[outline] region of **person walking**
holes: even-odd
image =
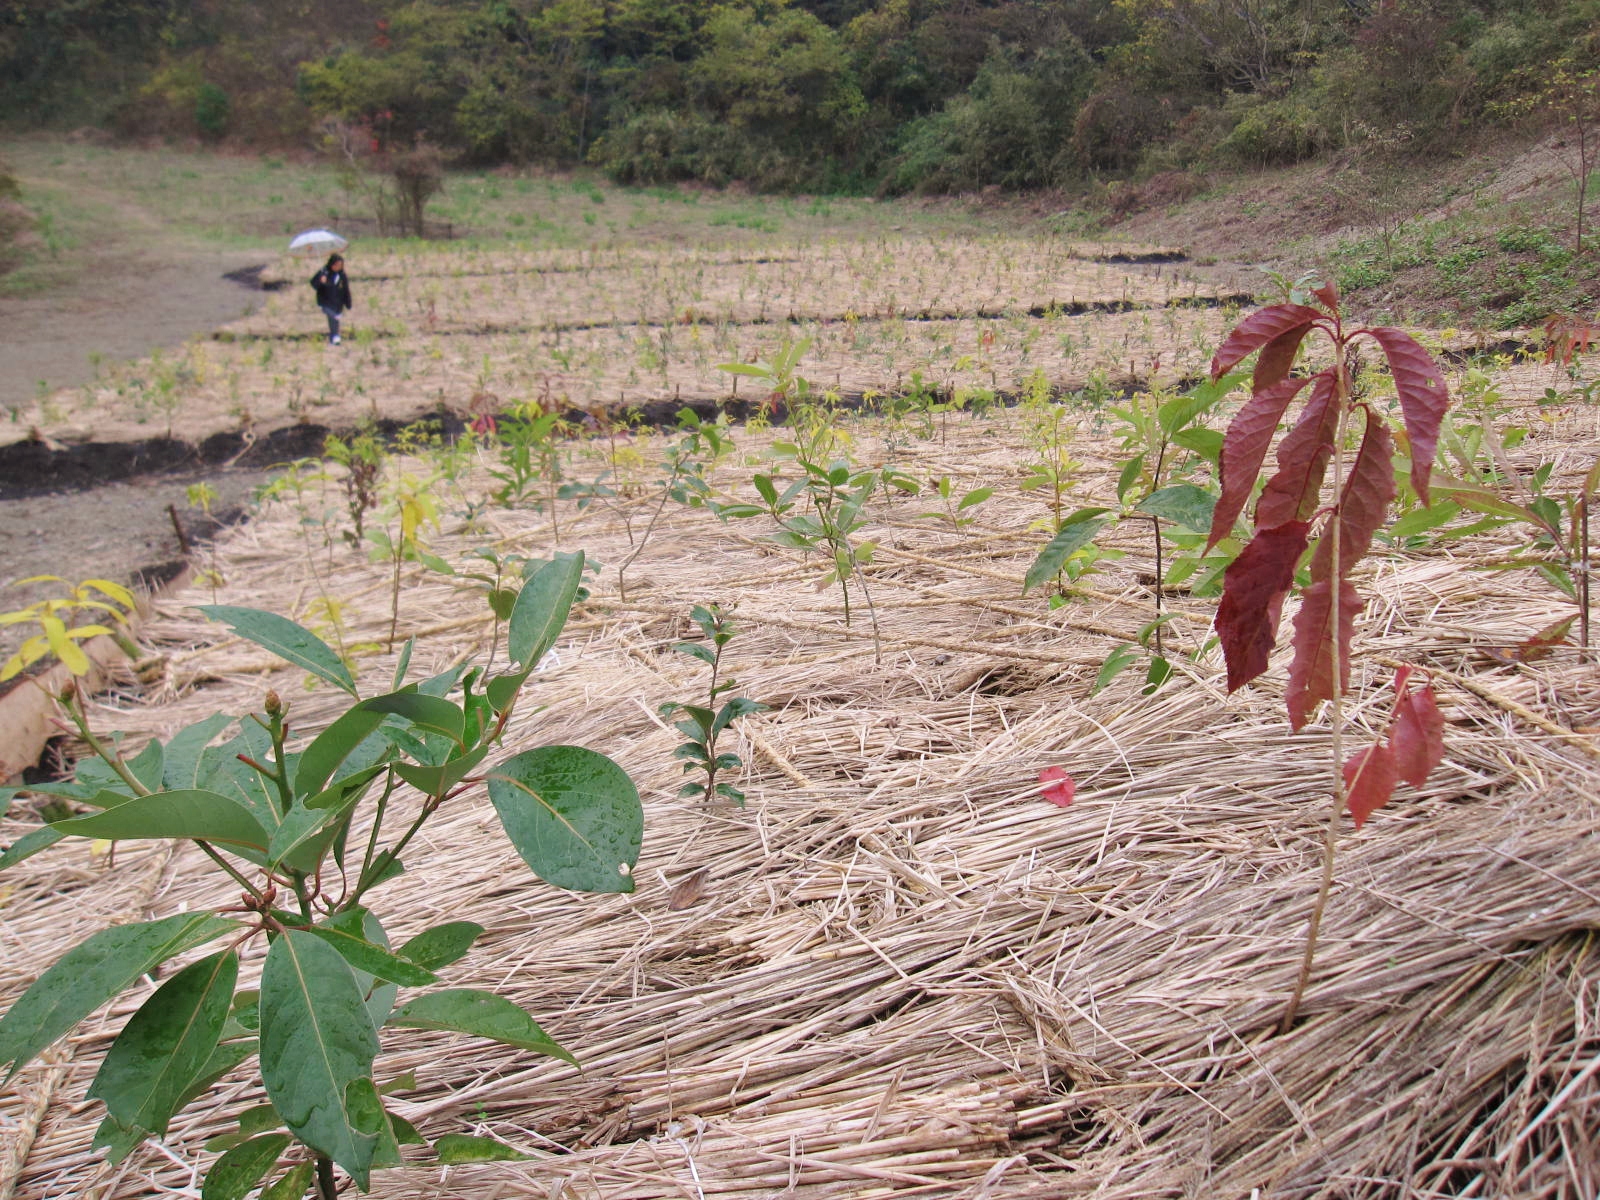
[[[315,292],[317,304],[326,317],[328,324],[328,340],[330,345],[341,345],[340,325],[341,313],[353,307],[348,279],[343,258],[336,253],[330,256],[322,270],[312,277],[310,283]]]

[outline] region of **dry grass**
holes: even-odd
[[[345,428],[369,416],[403,420],[441,406],[465,413],[481,392],[502,408],[524,400],[593,411],[674,399],[712,399],[728,395],[733,383],[716,364],[768,356],[788,337],[817,339],[806,365],[815,381],[851,393],[904,390],[917,372],[933,387],[1018,391],[1038,372],[1055,387],[1081,387],[1091,376],[1175,379],[1198,369],[1223,324],[1212,305],[1255,284],[1229,269],[1107,263],[1108,249],[1013,237],[951,240],[906,237],[856,243],[775,245],[759,255],[740,248],[527,252],[439,250],[352,259],[358,306],[348,319],[345,346],[327,348],[298,263],[282,264],[287,291],[273,295],[261,311],[174,355],[116,367],[95,384],[38,398],[18,420],[57,440],[132,438],[172,433],[196,441],[219,431],[265,431],[300,420]]]
[[[876,666],[863,620],[846,632],[836,590],[817,590],[816,568],[700,511],[671,510],[618,596],[615,567],[630,551],[621,513],[652,508],[649,493],[562,515],[561,542],[607,564],[507,736],[507,750],[570,740],[613,754],[639,783],[648,818],[634,896],[573,896],[530,878],[477,794],[441,814],[381,907],[400,938],[443,919],[474,917],[490,930],[450,982],[496,988],[527,1007],[584,1061],[583,1071],[457,1038],[411,1033],[389,1039],[380,1074],[420,1073],[394,1107],[429,1133],[489,1132],[528,1151],[531,1162],[393,1172],[374,1183],[379,1197],[960,1196],[1593,1197],[1600,1186],[1600,880],[1595,737],[1570,732],[1600,723],[1598,675],[1566,649],[1543,663],[1492,665],[1479,652],[1538,630],[1567,604],[1526,575],[1471,570],[1482,542],[1372,560],[1351,719],[1359,732],[1386,720],[1388,660],[1436,669],[1449,723],[1445,766],[1341,841],[1335,892],[1303,1020],[1285,1037],[1272,1032],[1293,983],[1317,878],[1330,758],[1326,722],[1292,734],[1282,713],[1283,665],[1230,698],[1213,656],[1191,663],[1156,697],[1140,697],[1134,671],[1090,697],[1098,664],[1151,615],[1149,544],[1136,532],[1115,538],[1127,552],[1066,608],[1019,596],[1041,502],[1009,489],[1024,456],[1015,415],[955,420],[948,444],[919,443],[917,469],[999,481],[1004,492],[965,533],[915,518],[918,502],[878,511],[882,551],[870,574],[886,651]],[[241,1075],[116,1170],[88,1153],[97,1111],[80,1101],[105,1046],[148,985],[70,1039],[62,1065],[32,1067],[0,1102],[0,1132],[25,1154],[15,1194],[29,1198],[195,1195],[203,1144],[256,1095]],[[11,996],[67,946],[101,925],[221,901],[198,854],[121,850],[114,865],[79,844],[9,872],[0,919]],[[165,688],[103,703],[98,724],[161,736],[214,711],[245,712],[273,684],[307,732],[332,718],[338,703],[183,610],[211,596],[199,588],[168,602],[149,631],[170,653]],[[733,664],[746,692],[773,707],[739,726],[746,810],[678,801],[674,735],[653,711],[698,686],[695,665],[670,651],[693,603],[737,606]],[[346,604],[346,644],[381,642],[387,631],[386,572],[340,546],[306,555],[301,522],[332,496],[275,505],[223,545],[224,600],[304,615],[324,588]],[[490,631],[474,593],[407,568],[401,635],[421,634],[414,671],[430,672],[484,650]],[[431,548],[455,561],[475,545],[544,554],[554,542],[546,514],[490,508],[477,532],[454,520]],[[1116,451],[1084,424],[1079,500],[1108,494]],[[1596,452],[1592,410],[1555,429],[1568,477]],[[1038,770],[1053,764],[1073,772],[1079,799],[1065,811],[1039,798]],[[1198,648],[1212,604],[1179,598],[1174,640]],[[878,423],[852,429],[859,462],[896,454]],[[673,885],[703,869],[706,895],[684,912],[667,907]],[[359,660],[369,692],[388,680],[393,655],[380,650]],[[733,490],[751,468],[723,466],[715,480]],[[39,1092],[59,1081],[30,1145]],[[739,431],[741,454],[771,436]]]

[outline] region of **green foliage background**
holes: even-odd
[[[12,128],[99,126],[130,136],[171,135],[265,147],[324,144],[328,120],[342,123],[343,144],[369,151],[407,148],[423,137],[466,163],[597,164],[620,182],[743,181],[763,189],[903,192],[1060,186],[1098,175],[1285,163],[1355,145],[1437,150],[1519,97],[1536,93],[1555,68],[1581,72],[1600,65],[1600,0],[740,0],[715,5],[678,0],[348,0],[328,5],[276,0],[17,0],[0,13],[0,107]]]

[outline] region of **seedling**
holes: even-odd
[[[1368,550],[1395,494],[1394,440],[1383,414],[1357,394],[1351,379],[1351,345],[1364,338],[1376,342],[1388,363],[1403,415],[1413,489],[1425,505],[1430,498],[1430,471],[1449,398],[1443,377],[1426,351],[1399,328],[1344,328],[1336,285],[1326,284],[1249,315],[1227,337],[1210,363],[1213,382],[1258,351],[1251,396],[1227,429],[1220,454],[1221,489],[1205,550],[1229,535],[1253,494],[1263,461],[1287,409],[1303,390],[1310,394],[1295,425],[1276,447],[1278,470],[1268,478],[1253,511],[1253,536],[1228,569],[1215,623],[1225,657],[1230,692],[1267,670],[1284,601],[1297,584],[1297,571],[1316,534],[1297,616],[1287,698],[1289,721],[1296,731],[1308,723],[1322,701],[1331,705],[1332,803],[1326,826],[1321,884],[1310,918],[1301,970],[1279,1027],[1290,1028],[1312,970],[1318,933],[1332,879],[1340,816],[1348,807],[1357,826],[1388,800],[1400,778],[1418,787],[1443,757],[1442,722],[1430,684],[1408,691],[1405,671],[1396,680],[1397,700],[1388,738],[1345,759],[1343,700],[1349,687],[1354,618],[1364,603],[1348,576]],[[1314,329],[1332,343],[1333,365],[1309,377],[1290,375],[1301,345]],[[1347,463],[1347,443],[1359,418],[1362,437],[1353,462]],[[1332,503],[1322,504],[1322,486],[1331,466]]]
[[[88,674],[92,664],[79,643],[97,636],[109,636],[130,659],[139,658],[139,651],[125,629],[138,604],[132,594],[121,585],[104,579],[89,579],[74,585],[61,576],[41,575],[17,580],[15,586],[49,582],[65,585],[67,594],[43,599],[21,609],[0,613],[0,626],[37,623],[40,633],[26,639],[18,650],[0,666],[0,683],[11,679],[52,654],[77,678]],[[110,621],[94,620],[79,624],[85,615],[102,615]]]
[[[198,508],[209,520],[212,516],[212,508],[218,494],[208,483],[199,482],[186,487],[186,500],[191,507]],[[225,583],[217,562],[215,543],[215,528],[209,539],[209,566],[197,574],[196,582],[209,584],[213,602],[215,604],[217,588]]]
[[[394,947],[368,897],[403,875],[402,857],[434,814],[484,783],[506,835],[533,871],[550,884],[581,891],[630,892],[643,830],[637,790],[617,763],[587,748],[547,745],[479,769],[501,739],[523,683],[558,637],[580,587],[584,556],[569,553],[543,566],[524,585],[508,621],[508,653],[517,666],[494,677],[458,667],[418,683],[405,683],[409,651],[402,653],[390,691],[363,699],[349,670],[326,643],[283,616],[254,609],[210,605],[200,611],[347,694],[351,703],[323,732],[293,748],[288,704],[269,690],[259,713],[211,716],[130,758],[91,729],[76,689],[64,702],[65,713],[96,757],[81,764],[75,782],[32,787],[88,811],[39,827],[0,855],[3,870],[67,838],[192,841],[239,890],[234,903],[114,926],[92,936],[45,971],[0,1019],[0,1062],[17,1070],[130,987],[144,994],[159,966],[218,941],[220,948],[167,973],[112,1043],[87,1094],[107,1109],[94,1141],[118,1163],[147,1138],[164,1136],[174,1116],[223,1077],[255,1058],[267,1103],[240,1112],[238,1131],[211,1145],[226,1149],[210,1168],[201,1196],[243,1197],[270,1179],[265,1195],[336,1200],[340,1169],[365,1192],[373,1170],[401,1165],[400,1145],[427,1146],[423,1133],[386,1107],[385,1095],[417,1086],[411,1077],[380,1082],[373,1069],[383,1030],[448,1030],[575,1062],[525,1011],[491,991],[437,987],[440,971],[466,955],[484,928],[462,919],[435,926]],[[433,1143],[430,1162],[455,1163],[520,1157],[493,1139],[446,1134]],[[242,949],[265,941],[259,987],[238,989]],[[406,786],[421,796],[421,805],[395,803]],[[429,988],[397,1004],[399,988]],[[0,789],[0,803],[22,789]]]
[[[993,496],[995,489],[989,486],[981,486],[967,490],[957,498],[955,488],[950,476],[945,475],[932,482],[932,488],[943,503],[942,511],[917,514],[921,517],[947,521],[953,529],[961,529],[974,523],[978,517],[970,511],[981,505]],[[886,494],[895,484],[889,480],[884,480]]]
[[[427,526],[438,527],[438,514],[429,483],[405,476],[398,483],[392,512],[398,519],[398,535],[393,537],[387,529],[373,529],[366,536],[375,548],[369,553],[373,561],[388,561],[391,565],[391,623],[387,644],[393,646],[396,641],[402,564],[407,561],[420,562],[425,568],[450,574],[449,566],[428,551],[422,539],[422,531]]]
[[[724,650],[737,632],[730,619],[717,605],[692,607],[691,617],[710,645],[700,642],[679,642],[672,649],[705,663],[710,669],[706,705],[667,702],[658,709],[662,718],[684,717],[673,725],[689,739],[676,749],[673,756],[684,760],[683,774],[703,773],[704,779],[687,781],[679,791],[679,797],[699,796],[708,800],[723,798],[743,807],[746,795],[731,784],[717,782],[718,773],[742,766],[738,754],[717,751],[718,738],[739,717],[766,710],[768,706],[745,697],[733,696],[718,704],[720,698],[739,685],[732,677],[719,678]]]
[[[379,485],[386,456],[383,445],[372,432],[361,432],[347,441],[331,436],[326,440],[324,452],[326,456],[345,468],[345,487],[347,508],[351,521],[351,528],[342,535],[351,547],[359,548],[365,537],[365,514],[379,504]]]

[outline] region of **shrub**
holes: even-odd
[[[195,94],[194,115],[196,123],[204,134],[219,138],[227,129],[231,112],[231,103],[228,93],[215,83],[205,82],[198,87]]]
[[[1068,140],[1093,66],[1079,46],[1048,50],[1025,62],[1012,53],[996,50],[986,59],[969,91],[949,100],[941,112],[909,123],[898,154],[887,169],[883,191],[953,192],[995,184],[1012,189],[1061,184],[1069,169]]]
[[[1174,120],[1170,101],[1123,81],[1113,79],[1103,84],[1084,100],[1074,119],[1069,146],[1079,165],[1090,170],[1124,171],[1134,167],[1147,146],[1164,136]]]
[[[1314,156],[1328,144],[1330,139],[1317,117],[1304,102],[1290,98],[1251,105],[1216,149],[1220,155],[1247,166],[1288,165]]]

